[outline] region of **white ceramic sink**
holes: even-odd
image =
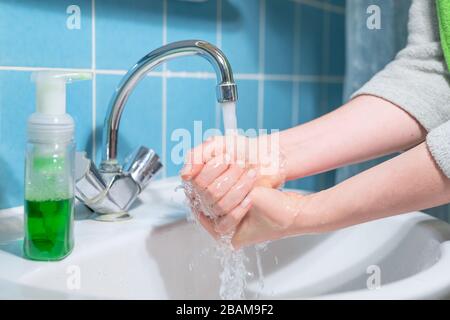
[[[76,245],[74,252],[63,261],[50,263],[29,261],[22,258],[22,207],[0,211],[0,299],[29,298],[49,299],[53,298],[134,299],[177,299],[218,298],[220,265],[214,254],[214,243],[206,233],[185,219],[186,209],[183,192],[174,190],[179,183],[176,179],[155,181],[140,197],[140,201],[131,212],[133,220],[116,223],[99,222],[88,219],[86,210],[78,210],[75,227]],[[450,294],[450,225],[418,212],[365,224],[329,234],[295,237],[271,243],[262,253],[262,267],[265,279],[263,290],[256,279],[250,279],[246,294],[248,298],[260,298],[395,299],[448,298]],[[247,248],[248,270],[256,274],[255,248]],[[378,289],[367,289],[368,278],[378,276],[382,283]]]

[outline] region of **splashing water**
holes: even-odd
[[[220,262],[223,271],[220,274],[220,291],[219,289],[220,298],[224,300],[239,300],[245,298],[245,292],[248,271],[247,273],[245,262],[248,260],[243,250],[235,250],[231,245],[232,234],[221,236],[217,241],[215,249],[215,256]],[[198,217],[200,213],[210,217],[214,217],[213,213],[209,212],[209,208],[205,205],[204,205],[200,196],[192,186],[191,182],[183,182],[184,191],[190,201],[191,210],[188,216],[188,220],[193,222],[198,225],[199,225]]]
[[[258,277],[258,284],[261,292],[264,288],[264,276],[262,264],[261,252],[266,251],[267,249],[267,243],[260,243],[262,244],[257,244],[255,247],[255,252],[257,265]],[[258,293],[256,297],[257,299],[258,297]]]
[[[234,250],[231,243],[232,235],[227,236],[223,236],[218,243],[217,251],[217,255],[220,260],[223,269],[220,278],[221,282],[220,291],[220,297],[225,300],[238,299],[244,299],[245,297],[246,277],[248,273],[246,269],[245,262],[247,259],[243,250]],[[236,102],[227,102],[220,105],[223,113],[223,120],[225,132],[226,135],[237,135]]]
[[[246,278],[248,273],[246,269],[245,262],[247,258],[243,250],[234,250],[231,244],[231,237],[223,237],[218,242],[216,249],[216,256],[220,261],[222,267],[222,271],[220,275],[220,297],[225,300],[237,300],[245,298]]]
[[[248,260],[243,250],[235,250],[231,244],[232,234],[221,236],[218,240],[216,247],[216,252],[215,256],[219,259],[222,267],[222,271],[220,275],[220,297],[225,300],[240,299],[245,299],[245,290],[247,283],[247,277],[249,273],[246,268],[245,262]],[[184,182],[183,187],[188,199],[191,199],[191,214],[187,219],[194,221],[198,224],[198,215],[202,213],[207,216],[214,218],[214,215],[210,211],[209,207],[202,203],[202,199],[189,182]],[[235,102],[220,103],[223,114],[224,128],[226,135],[237,134],[237,130],[236,107]],[[259,283],[260,287],[263,288],[263,276],[259,249],[257,246],[256,253],[258,269]]]
[[[245,291],[247,284],[247,277],[256,278],[260,291],[264,290],[264,277],[262,260],[261,256],[261,252],[267,251],[267,242],[255,245],[256,270],[257,275],[247,271],[246,264],[248,258],[242,249],[236,250],[232,246],[231,241],[233,233],[226,235],[222,235],[217,241],[215,249],[215,257],[219,259],[222,269],[220,276],[220,298],[224,300],[238,300],[245,299]],[[189,204],[191,209],[187,216],[187,220],[194,223],[201,228],[198,216],[202,212],[205,216],[214,217],[213,213],[209,212],[209,208],[202,202],[202,199],[190,182],[184,182],[177,189],[183,189],[188,199],[192,199]],[[194,267],[193,264],[189,264],[189,271],[193,271]],[[278,265],[278,257],[274,256],[275,264]],[[257,292],[254,299],[259,299],[259,292]]]

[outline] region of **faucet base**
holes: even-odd
[[[106,161],[102,161],[99,168],[101,172],[106,174],[108,173],[112,174],[116,173],[120,173],[122,171],[122,167],[121,166],[118,162],[117,160],[110,160]]]
[[[131,215],[126,212],[122,212],[122,213],[101,214],[97,214],[94,218],[94,220],[104,222],[117,222],[130,220],[132,217]]]

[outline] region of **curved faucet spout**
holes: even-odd
[[[207,42],[198,40],[188,40],[171,43],[153,51],[148,54],[136,63],[127,73],[117,88],[110,102],[108,111],[105,121],[103,132],[103,156],[101,166],[102,172],[116,172],[120,171],[120,166],[117,161],[118,130],[122,113],[125,105],[129,96],[136,86],[145,75],[160,64],[176,57],[191,55],[199,55],[209,61],[213,66],[217,76],[218,82],[216,89],[217,98],[218,102],[231,102],[237,100],[237,88],[233,78],[231,67],[225,55],[216,47]]]

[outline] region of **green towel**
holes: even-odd
[[[449,70],[450,70],[450,0],[436,0],[439,20],[441,43]]]

